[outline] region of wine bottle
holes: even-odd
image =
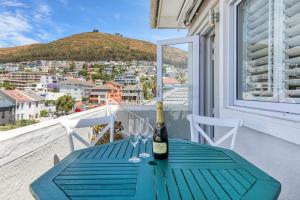
[[[160,100],[157,104],[156,113],[157,111],[156,124],[154,129],[153,140],[153,155],[155,159],[167,159],[168,157],[168,138],[167,129],[165,123],[163,107],[163,104]]]

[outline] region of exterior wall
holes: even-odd
[[[205,0],[202,5],[198,13],[201,13],[194,19],[193,23],[189,28],[189,35],[193,35],[197,34],[204,35],[209,28],[208,17],[208,12],[212,7],[216,11],[220,11],[220,22],[216,23],[214,28],[216,37],[215,46],[216,55],[215,58],[215,78],[214,82],[216,94],[215,95],[219,101],[215,102],[215,108],[216,116],[227,118],[239,118],[244,120],[244,126],[239,131],[237,138],[235,151],[254,164],[274,177],[282,183],[282,190],[279,199],[286,200],[295,200],[299,199],[300,193],[299,194],[300,159],[299,155],[300,151],[300,138],[298,133],[300,132],[300,121],[299,116],[289,116],[288,114],[270,113],[260,110],[232,106],[229,102],[229,96],[230,92],[229,88],[230,78],[229,74],[232,63],[228,62],[231,55],[228,53],[235,48],[229,44],[228,38],[234,33],[230,29],[228,20],[229,18],[229,1]],[[224,130],[216,127],[214,136],[218,139]],[[228,144],[224,144],[224,147],[228,147]]]
[[[19,104],[19,109],[17,105],[16,112],[16,120],[21,120],[23,115],[23,119],[38,119],[40,116],[40,111],[46,108],[43,102],[38,102],[38,106],[36,106],[36,102],[22,102],[21,102],[17,104]],[[31,103],[31,107],[28,105]],[[22,106],[23,103],[23,108]],[[19,115],[19,119],[18,117]]]
[[[54,164],[54,156],[56,155],[60,160],[70,153],[67,135],[64,128],[60,125],[60,121],[65,117],[61,117],[54,120],[49,120],[45,122],[16,129],[0,133],[0,199],[3,200],[9,199],[14,200],[24,199],[29,200],[33,198],[29,190],[29,186],[32,182],[51,168]],[[104,116],[106,111],[104,107],[101,108],[97,108],[82,112],[66,116],[71,119],[75,119],[87,117],[97,117]],[[90,127],[86,129],[78,130],[78,132],[87,142],[91,132]],[[75,139],[74,140],[76,150],[84,146]]]
[[[4,108],[0,108],[0,125],[4,125],[6,124],[13,123],[15,119],[15,111],[13,107],[6,107]]]
[[[83,89],[79,88],[69,87],[65,86],[67,87],[61,87],[60,89],[60,93],[66,93],[64,94],[72,96],[76,101],[81,101],[82,97],[84,94],[84,93]]]
[[[108,94],[108,98],[111,99],[112,99],[119,103],[122,101],[122,95],[121,88],[122,90],[121,86],[118,85],[111,82],[106,83],[107,86],[112,88],[113,89],[109,91]]]

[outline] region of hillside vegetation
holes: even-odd
[[[97,32],[88,32],[74,35],[64,38],[45,44],[35,44],[23,46],[7,48],[0,48],[0,63],[11,62],[17,62],[39,60],[62,60],[85,61],[114,60],[130,61],[131,60],[139,60],[156,61],[156,45],[152,43],[140,40],[132,39],[115,35]],[[164,57],[168,63],[181,64],[186,60],[186,52],[179,49],[167,47]]]

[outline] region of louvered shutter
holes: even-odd
[[[246,2],[243,13],[244,20],[243,35],[243,40],[246,46],[244,49],[244,58],[243,67],[244,79],[245,79],[244,83],[243,100],[267,100],[268,98],[273,96],[273,69],[273,60],[272,45],[270,45],[270,38],[272,38],[272,28],[269,17],[270,15],[270,9],[269,0],[254,0]]]
[[[300,103],[300,0],[284,0],[284,4],[285,10],[284,12],[285,16],[284,22],[285,26],[285,41],[284,39],[285,47],[285,52],[284,50],[285,56],[285,76],[284,76],[286,95],[287,98],[292,98],[292,103]]]

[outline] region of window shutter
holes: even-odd
[[[273,96],[273,72],[272,68],[273,62],[272,44],[272,33],[273,29],[270,20],[270,7],[269,0],[258,0],[254,1],[247,1],[244,11],[244,39],[246,46],[244,54],[244,78],[246,82],[245,85],[245,90],[243,95],[243,99],[248,100],[266,100]]]
[[[285,22],[284,20],[285,28],[285,52],[284,50],[285,56],[285,74],[284,79],[285,83],[286,97],[292,99],[291,103],[300,103],[300,0],[284,0],[285,13]]]

